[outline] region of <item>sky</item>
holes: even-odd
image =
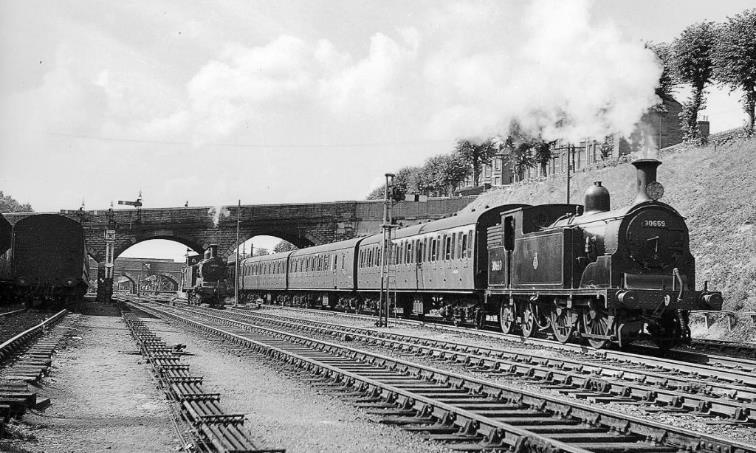
[[[330,201],[363,198],[382,181],[382,174],[452,150],[457,137],[480,138],[501,133],[512,118],[552,138],[576,139],[630,129],[643,111],[654,102],[653,89],[660,68],[642,42],[671,40],[687,25],[704,20],[720,21],[753,5],[748,1],[482,1],[315,0],[287,1],[67,1],[1,0],[0,5],[0,189],[39,211],[106,208],[116,200],[133,200],[141,189],[145,207],[219,205]],[[713,132],[739,126],[744,118],[735,95],[713,88],[707,111]],[[167,246],[144,243],[128,252],[147,253]],[[568,117],[559,130],[553,127],[556,117]]]

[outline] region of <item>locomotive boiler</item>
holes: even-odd
[[[187,293],[188,303],[196,305],[203,303],[211,305],[222,305],[224,299],[227,295],[226,275],[227,271],[227,263],[217,255],[218,246],[213,244],[208,247],[203,256],[197,255],[187,257],[187,266],[182,271],[181,290]]]
[[[683,217],[672,207],[659,201],[664,189],[656,180],[656,169],[661,162],[653,159],[641,159],[632,163],[636,168],[637,194],[631,205],[611,210],[608,190],[598,182],[586,191],[584,205],[547,205],[527,207],[503,213],[499,224],[489,229],[489,284],[487,299],[489,310],[498,307],[501,329],[507,333],[518,329],[525,337],[549,329],[563,343],[573,337],[585,338],[592,346],[599,348],[611,343],[626,344],[644,336],[652,338],[660,347],[668,347],[691,338],[687,311],[697,309],[721,309],[722,293],[696,289],[695,261],[690,251],[688,230]],[[551,222],[561,212],[561,216]]]

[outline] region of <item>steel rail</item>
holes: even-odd
[[[516,402],[547,416],[560,416],[564,420],[610,430],[615,433],[636,436],[651,443],[615,443],[613,448],[601,443],[593,444],[594,451],[643,451],[676,451],[681,450],[715,452],[756,452],[756,446],[669,426],[573,401],[569,401],[449,372],[336,344],[227,319],[209,314],[187,313],[192,316],[268,336],[273,336],[279,340],[306,346],[311,350],[329,353],[338,357],[358,357],[364,362],[384,364],[387,370],[401,370],[404,376],[421,376],[426,379],[421,382],[441,382],[449,384],[469,397],[480,394],[491,404],[502,404]],[[370,381],[362,376],[351,374],[317,360],[298,355],[294,360],[301,366],[315,367],[346,377],[353,382],[359,382],[373,388],[379,385],[381,394],[399,395],[415,407],[417,402],[423,403],[416,409],[428,412],[427,406],[431,406],[430,412],[435,416],[426,423],[441,420],[448,420],[452,409],[456,426],[468,426],[472,423],[480,427],[486,427],[485,435],[490,439],[493,434],[500,432],[499,438],[506,440],[514,436],[521,440],[520,429],[510,424],[514,419],[503,418],[502,422],[478,414],[473,410],[461,410],[453,404],[442,403],[431,397],[423,398],[415,392],[408,392],[398,388],[390,388],[377,380]],[[243,345],[252,345],[259,350],[275,352],[274,356],[292,357],[292,353],[238,334],[187,317],[186,311],[168,307],[158,308],[139,303],[131,303],[137,308],[158,316],[170,318],[221,336]],[[536,439],[535,444],[555,445],[554,439],[526,430],[527,439]],[[556,437],[569,438],[568,434],[550,434]],[[579,442],[579,448],[589,448]]]
[[[15,310],[11,311],[5,312],[0,313],[0,318],[3,317],[15,315],[27,311],[27,308],[24,308]]]
[[[648,370],[629,369],[612,365],[587,363],[566,359],[557,359],[536,354],[514,353],[502,350],[386,332],[259,313],[241,313],[234,311],[237,316],[257,320],[264,319],[268,324],[324,335],[349,335],[351,339],[412,353],[465,363],[481,372],[508,373],[533,379],[547,386],[560,387],[559,391],[600,402],[623,401],[634,401],[685,410],[708,417],[715,415],[727,417],[735,421],[756,423],[756,390],[740,386],[707,382],[700,385],[691,382],[696,376],[672,376]],[[225,317],[231,315],[222,311],[219,316]]]
[[[52,326],[65,316],[68,312],[68,310],[64,309],[51,317],[46,319],[40,323],[15,336],[0,344],[0,363],[8,359],[19,352],[19,350],[35,337],[39,335],[48,328]]]
[[[389,318],[395,325],[418,326],[460,334],[467,334],[506,341],[525,346],[537,346],[595,356],[599,356],[603,358],[665,368],[669,370],[679,370],[693,373],[705,371],[732,382],[753,381],[756,374],[756,361],[745,359],[699,353],[683,349],[672,349],[667,353],[677,355],[677,360],[658,356],[660,351],[656,348],[640,346],[634,346],[635,352],[602,349],[598,350],[587,346],[573,343],[561,343],[557,341],[539,338],[527,338],[513,334],[506,334],[499,332],[459,327],[439,323],[405,319]],[[312,313],[375,321],[374,316],[289,307],[263,305],[263,307],[297,312]]]

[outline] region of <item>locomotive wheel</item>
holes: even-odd
[[[552,330],[557,340],[561,343],[567,342],[571,337],[574,331],[575,325],[576,313],[571,309],[559,307],[554,307],[551,312],[551,320]]]
[[[499,320],[502,332],[506,334],[511,333],[515,324],[515,316],[517,311],[515,303],[510,304],[512,305],[502,303],[500,306]]]
[[[520,326],[523,337],[529,337],[533,336],[536,330],[536,315],[534,311],[534,307],[532,303],[527,303],[523,305],[520,322]]]
[[[604,309],[597,307],[591,307],[591,308],[583,312],[583,325],[585,333],[600,335],[610,335],[612,327],[613,321]],[[609,344],[609,340],[605,339],[587,338],[590,345],[594,348],[599,349],[603,348]]]

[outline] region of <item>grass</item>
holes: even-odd
[[[662,153],[657,179],[666,187],[663,201],[671,205],[685,217],[689,228],[692,253],[696,258],[697,284],[700,290],[705,280],[709,280],[709,288],[722,291],[726,310],[756,311],[756,210],[756,139],[736,139],[723,144],[700,147],[682,147]],[[553,180],[532,184],[512,186],[488,191],[477,198],[465,210],[516,202],[532,204],[562,203],[566,201],[566,180],[559,177]],[[609,189],[613,208],[630,203],[635,194],[635,168],[629,164],[621,164],[616,166],[576,173],[572,179],[571,190],[571,202],[582,204],[583,192],[594,181],[601,181]]]

